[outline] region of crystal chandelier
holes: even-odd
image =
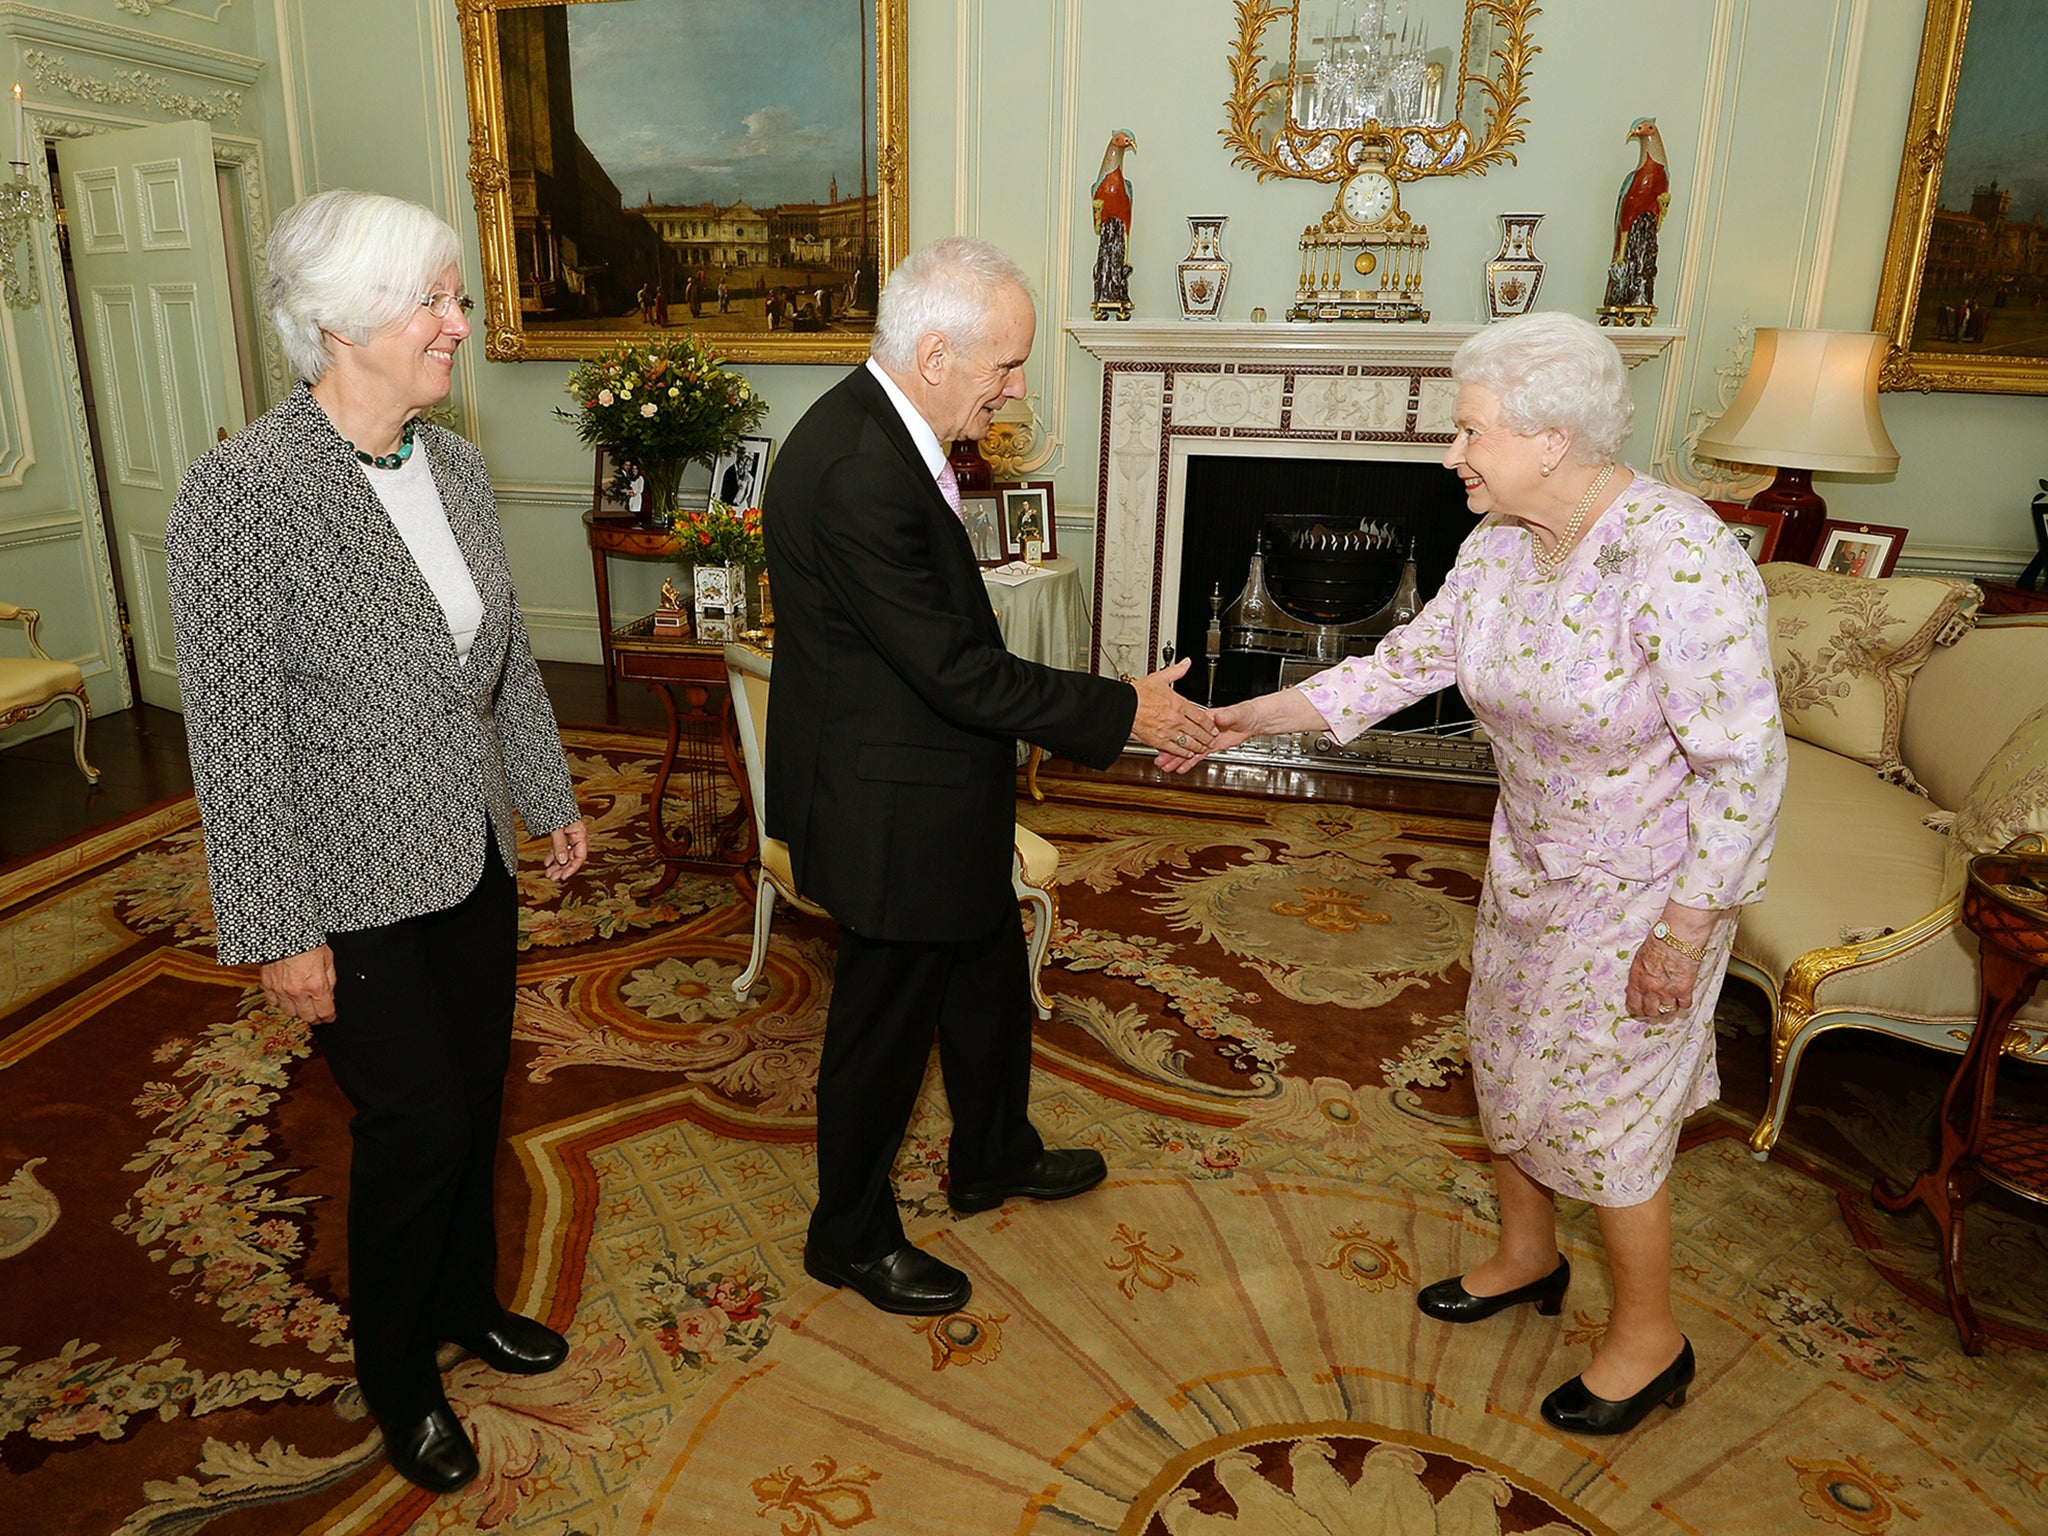
[[[19,268],[15,250],[29,236],[33,223],[48,218],[48,208],[43,188],[30,175],[30,162],[25,158],[22,89],[17,83],[13,89],[15,148],[12,179],[0,185],[0,296],[11,310],[36,306],[40,297],[32,250],[24,250]]]
[[[1359,128],[1369,122],[1435,126],[1439,123],[1440,72],[1434,80],[1426,58],[1425,28],[1418,23],[1412,37],[1404,14],[1398,34],[1389,27],[1386,0],[1336,0],[1322,51],[1311,72],[1296,75],[1295,123],[1310,130]]]

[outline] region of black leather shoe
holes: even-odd
[[[484,1333],[459,1337],[452,1340],[493,1369],[510,1374],[533,1375],[551,1371],[563,1363],[568,1351],[568,1343],[560,1334],[536,1321],[507,1311],[497,1325]]]
[[[1590,1393],[1578,1375],[1549,1394],[1541,1405],[1542,1418],[1552,1426],[1578,1435],[1617,1435],[1632,1429],[1661,1401],[1675,1410],[1684,1403],[1695,1372],[1695,1353],[1687,1338],[1674,1362],[1633,1396],[1615,1402]]]
[[[1569,1262],[1561,1256],[1557,1268],[1539,1280],[1499,1294],[1478,1297],[1467,1291],[1460,1276],[1436,1282],[1418,1292],[1417,1307],[1428,1316],[1449,1323],[1476,1322],[1522,1302],[1534,1301],[1539,1315],[1558,1316],[1571,1278]]]
[[[1009,1176],[951,1185],[948,1203],[955,1212],[972,1213],[994,1209],[1012,1198],[1022,1197],[1043,1200],[1058,1200],[1077,1195],[1104,1181],[1108,1169],[1100,1153],[1084,1149],[1043,1150],[1033,1163]]]
[[[451,1409],[443,1403],[416,1421],[381,1423],[388,1460],[408,1481],[438,1494],[450,1493],[464,1487],[478,1475],[479,1463],[474,1447]]]
[[[940,1315],[957,1311],[966,1305],[971,1295],[971,1283],[964,1273],[907,1243],[889,1254],[872,1261],[835,1263],[807,1246],[803,1260],[806,1272],[823,1283],[850,1288],[884,1312],[908,1315]]]

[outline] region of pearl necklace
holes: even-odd
[[[1600,471],[1580,499],[1569,521],[1548,550],[1537,548],[1532,551],[1532,559],[1540,575],[1548,577],[1556,571],[1574,546],[1591,506],[1612,475],[1615,466],[1611,462]]]
[[[373,455],[358,448],[353,441],[343,439],[346,445],[364,465],[379,469],[392,470],[400,468],[411,456],[418,419],[410,418],[403,425],[400,447],[393,453],[386,455]]]

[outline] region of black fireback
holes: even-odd
[[[1239,594],[1262,526],[1354,528],[1366,522],[1403,530],[1415,540],[1418,588],[1425,600],[1436,591],[1478,518],[1466,509],[1463,488],[1454,473],[1438,464],[1407,461],[1194,456],[1189,459],[1182,542],[1175,655],[1194,657],[1194,666],[1180,688],[1197,699],[1206,693],[1205,642],[1212,590],[1219,586],[1225,606]],[[1258,695],[1278,685],[1278,661],[1273,657],[1224,654],[1218,669],[1214,702],[1220,704]],[[1421,723],[1433,710],[1422,704],[1386,723],[1393,727]],[[1393,560],[1373,606],[1391,597],[1401,562]],[[1468,716],[1456,695],[1456,719]]]

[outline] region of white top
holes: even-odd
[[[934,430],[883,367],[870,356],[864,365],[881,384],[911,434],[936,482],[942,475],[951,473],[944,446],[940,443]]]
[[[465,662],[483,617],[483,603],[471,573],[451,531],[423,448],[416,440],[412,454],[395,471],[360,466],[442,608],[458,659]]]

